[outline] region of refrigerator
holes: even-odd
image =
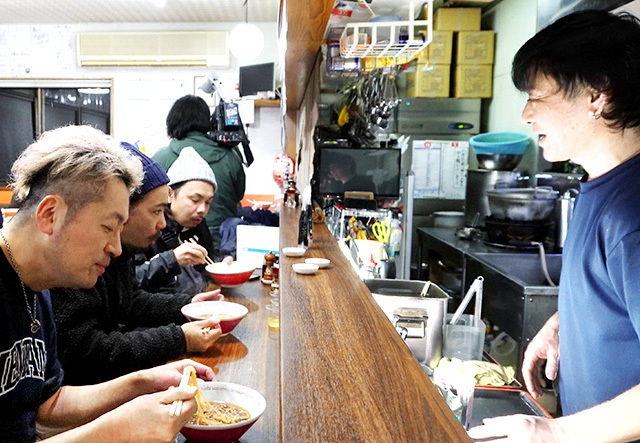
[[[411,279],[418,275],[418,250],[416,228],[430,226],[432,222],[431,213],[438,211],[464,211],[468,159],[472,154],[468,141],[471,137],[479,133],[480,121],[481,99],[427,98],[406,98],[396,108],[394,123],[394,132],[399,136],[408,136],[408,144],[402,155],[402,189],[401,204],[404,208],[403,213],[404,232],[401,261],[398,265],[398,278]]]

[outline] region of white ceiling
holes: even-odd
[[[159,8],[154,4],[160,0],[0,0],[0,24],[23,23],[35,24],[42,23],[91,23],[95,22],[108,23],[128,22],[133,23],[158,22],[237,22],[245,20],[244,0],[166,0],[165,7]],[[248,22],[277,22],[280,0],[248,0]],[[406,17],[409,0],[373,0],[371,6],[377,15],[397,14]],[[416,8],[422,2],[415,1]],[[319,0],[299,0],[310,2]]]
[[[0,23],[86,23],[97,22],[108,23],[129,22],[133,23],[156,22],[236,22],[245,20],[244,0],[166,0],[165,7],[159,8],[154,4],[159,0],[0,0]],[[276,22],[279,10],[279,0],[249,0],[248,18],[250,22]]]

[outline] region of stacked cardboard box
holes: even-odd
[[[453,45],[453,31],[433,31],[432,37],[432,41],[416,60],[413,64],[415,72],[407,72],[407,96],[412,97],[450,97],[450,88],[451,68]]]
[[[452,69],[452,96],[458,98],[484,98],[492,96],[492,72],[494,56],[494,31],[481,31],[481,8],[440,8],[435,11],[433,18],[434,34],[443,32],[451,32],[453,37],[453,51],[454,55]]]

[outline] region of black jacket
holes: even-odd
[[[113,260],[103,276],[99,278],[96,287],[90,290],[57,289],[51,291],[55,318],[58,330],[58,355],[65,372],[65,384],[81,385],[102,382],[136,370],[152,367],[177,358],[186,352],[186,341],[180,325],[186,321],[179,308],[191,301],[191,296],[184,294],[166,294],[150,293],[137,288],[132,253],[123,248],[123,255]]]
[[[140,288],[151,292],[182,293],[193,295],[205,291],[210,280],[204,265],[180,267],[172,250],[176,248],[182,243],[197,235],[197,242],[207,249],[209,257],[214,257],[213,239],[204,221],[194,228],[189,230],[183,230],[182,226],[165,215],[167,226],[162,230],[160,238],[149,248],[135,254],[135,262],[136,276]]]

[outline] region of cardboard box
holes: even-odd
[[[407,97],[449,97],[450,85],[450,64],[430,65],[428,66],[429,70],[422,70],[428,65],[417,64],[415,72],[407,72],[406,77]]]
[[[432,31],[432,41],[421,53],[418,59],[418,63],[423,64],[451,64],[452,60],[453,40],[453,31]]]
[[[467,65],[458,65],[455,67],[454,84],[454,98],[487,98],[492,96],[492,71],[493,65],[489,64],[469,64]]]
[[[433,22],[434,30],[465,31],[479,31],[481,28],[481,8],[450,8],[442,7],[434,11]]]
[[[494,64],[494,41],[495,35],[494,31],[461,31],[456,33],[456,64]]]

